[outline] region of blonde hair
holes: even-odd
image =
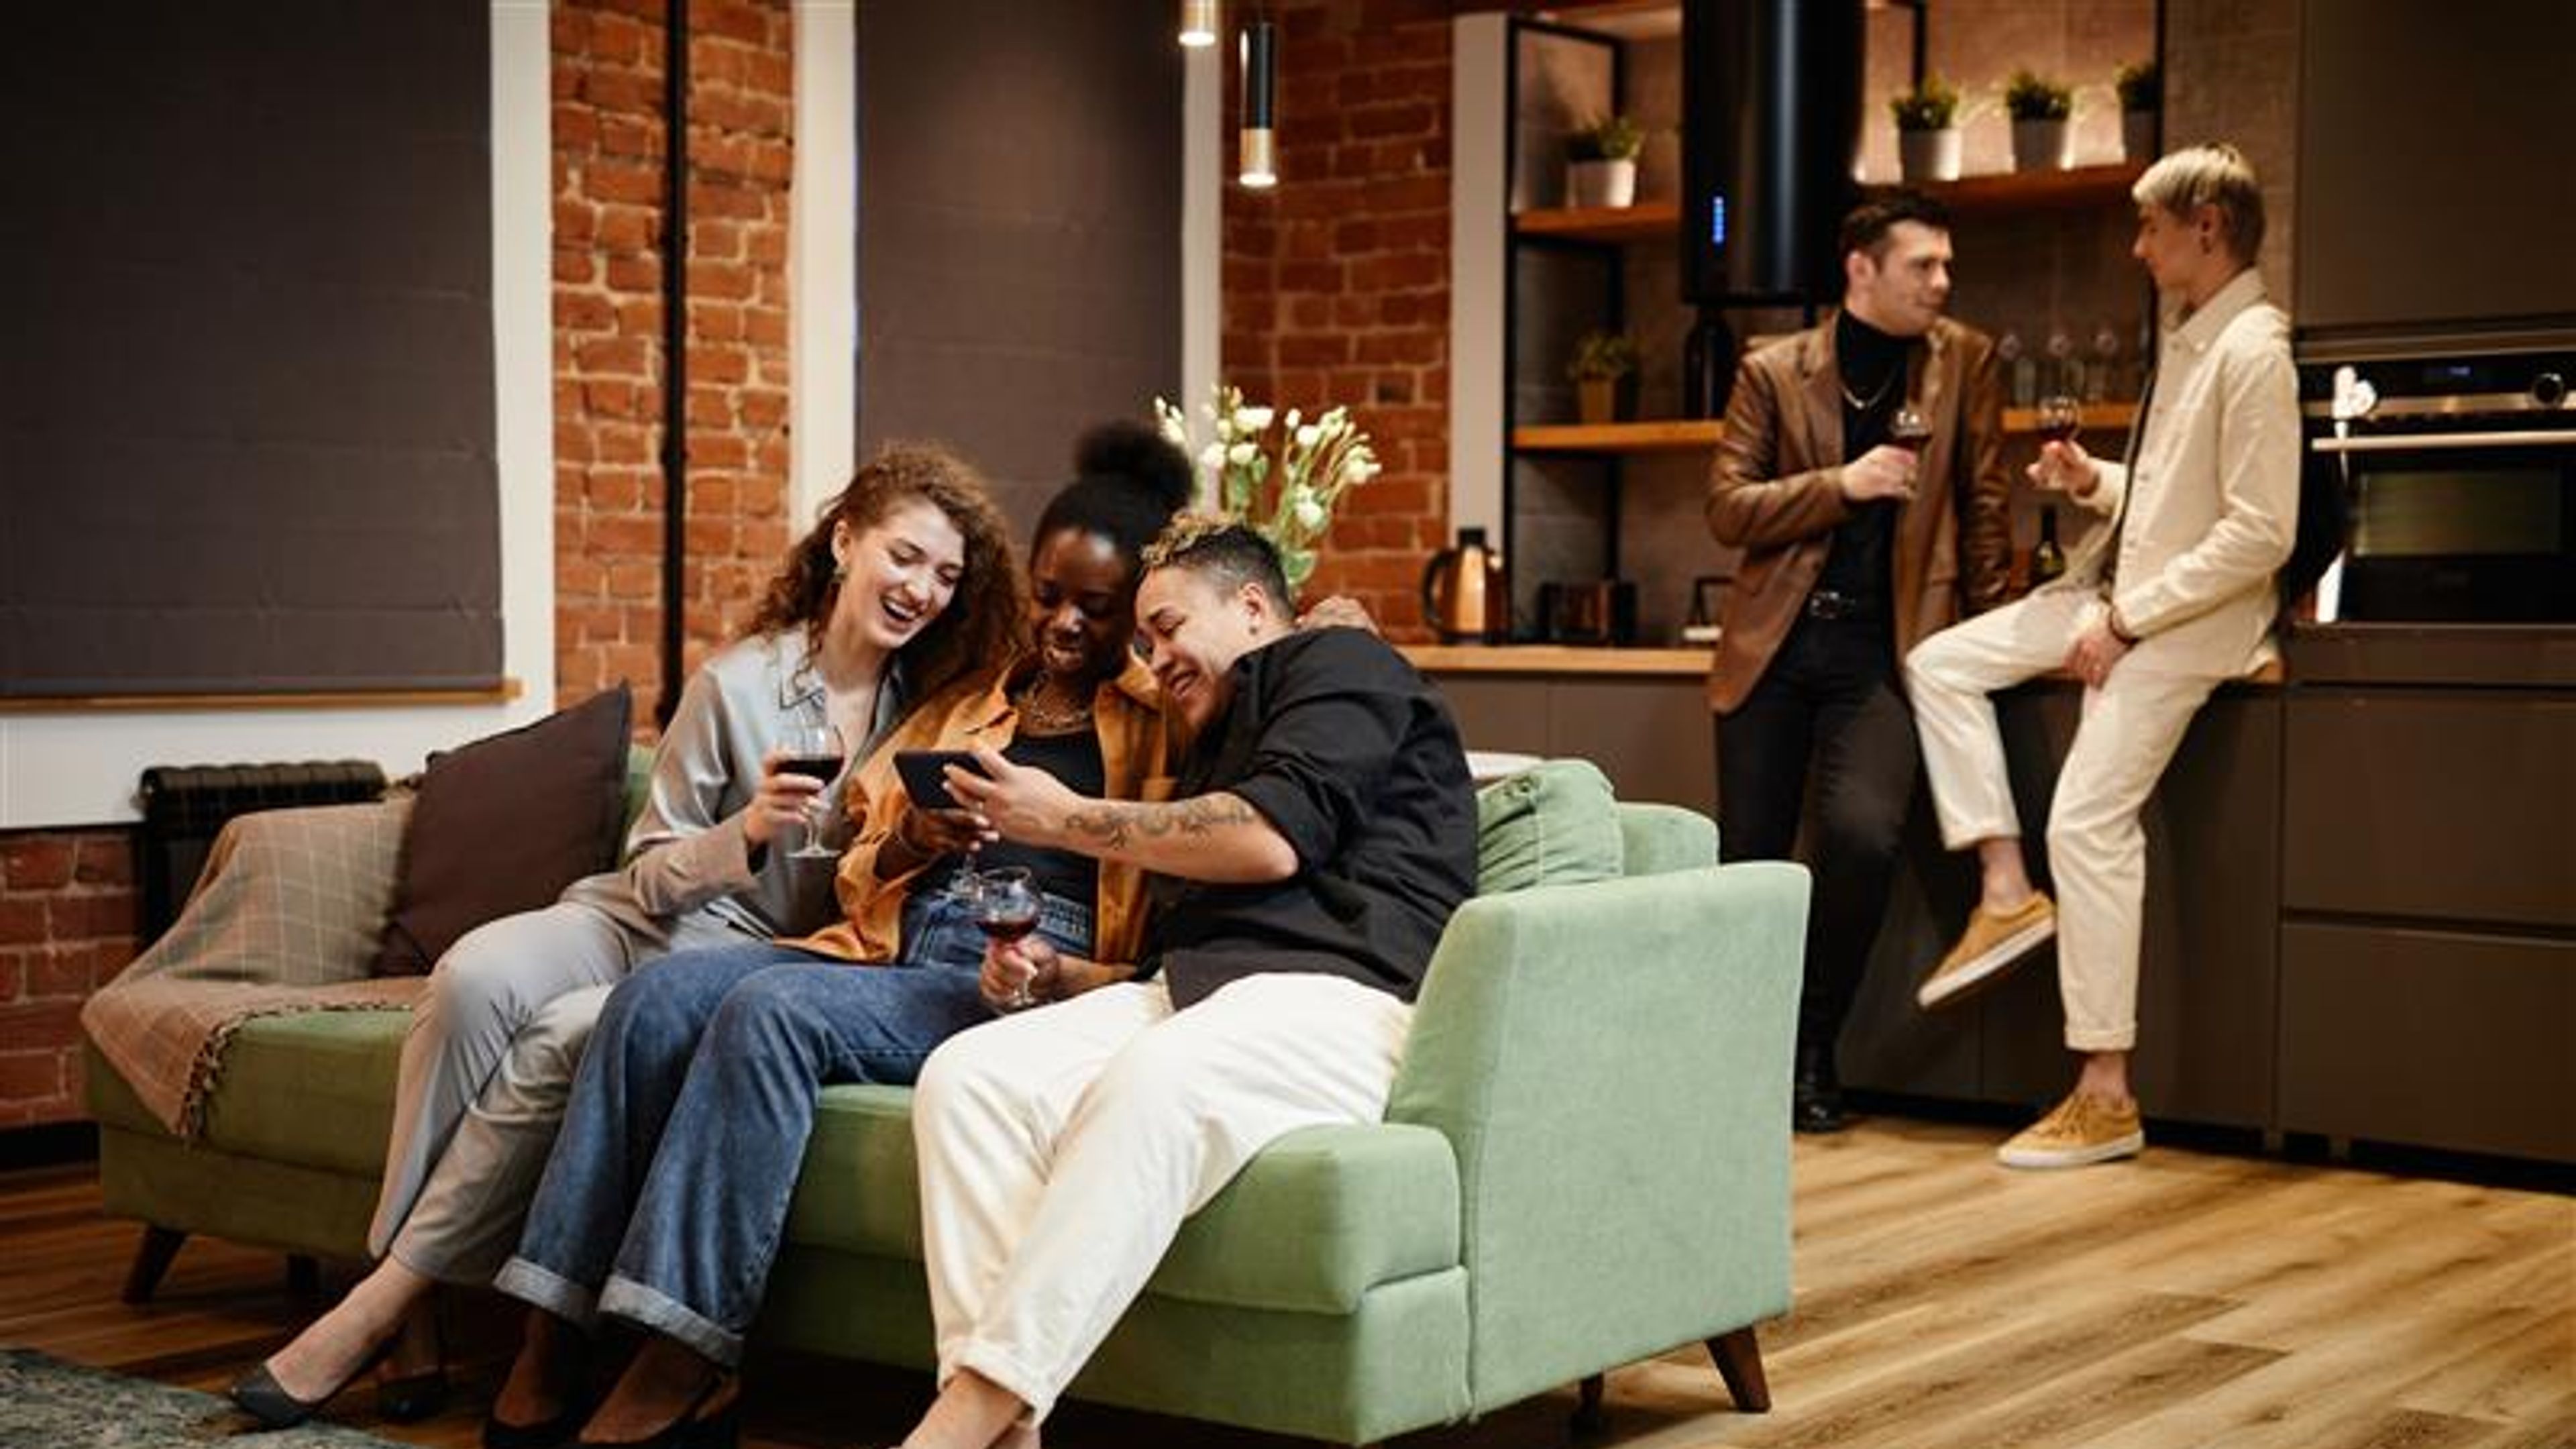
[[[2250,266],[2257,259],[2266,224],[2259,181],[2250,163],[2234,146],[2221,143],[2186,148],[2166,155],[2151,165],[2132,187],[2132,198],[2141,205],[2153,206],[2188,222],[2203,204],[2216,208],[2221,236],[2233,258]]]

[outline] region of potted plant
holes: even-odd
[[[1906,183],[1956,180],[1961,171],[1961,136],[1956,123],[1960,97],[1958,91],[1936,75],[1927,75],[1919,87],[1890,99],[1890,107],[1898,135],[1900,177]]]
[[[1638,155],[1642,151],[1643,133],[1631,118],[1612,115],[1577,128],[1567,139],[1567,198],[1569,207],[1626,207],[1634,203]]]
[[[1568,375],[1578,386],[1578,416],[1585,425],[1616,422],[1626,410],[1627,390],[1624,385],[1637,370],[1638,354],[1635,339],[1624,333],[1592,331],[1580,338],[1568,366]]]
[[[2013,73],[2005,93],[2005,105],[2011,120],[2014,164],[2016,171],[2063,169],[2070,165],[2070,125],[2072,93],[2069,87],[2024,68]]]
[[[2151,59],[2122,66],[2115,77],[2115,88],[2121,103],[2123,156],[2130,163],[2143,163],[2153,159],[2156,151],[2157,121],[2161,106],[2161,78],[2159,64]]]

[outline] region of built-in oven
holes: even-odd
[[[2569,403],[2569,382],[2576,379],[2576,351],[2536,351],[2475,356],[2351,361],[2303,366],[2301,376],[2308,467],[2330,470],[2342,486],[2349,512],[2345,553],[2318,589],[2317,617],[2361,622],[2576,623],[2576,407]]]

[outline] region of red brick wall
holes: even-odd
[[[1416,591],[1423,560],[1447,535],[1450,5],[1433,0],[1291,0],[1272,8],[1280,26],[1279,186],[1266,194],[1228,184],[1223,213],[1223,373],[1250,398],[1313,410],[1348,403],[1375,442],[1386,472],[1343,502],[1307,593],[1344,592],[1360,598],[1396,638],[1426,640]],[[1230,138],[1240,102],[1230,51],[1226,105]]]
[[[134,845],[130,829],[0,833],[0,1129],[76,1119],[83,1115],[76,1020],[82,1002],[93,987],[115,976],[135,955]]]
[[[661,0],[563,0],[553,11],[557,699],[569,703],[625,677],[648,702],[660,687],[663,358],[662,278],[665,32]],[[690,665],[739,630],[787,543],[787,237],[792,144],[792,20],[787,0],[699,0],[690,6],[689,479],[685,605]]]

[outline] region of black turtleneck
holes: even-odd
[[[1837,315],[1834,332],[1834,353],[1842,402],[1842,428],[1845,459],[1855,459],[1886,440],[1891,419],[1905,398],[1907,361],[1915,341],[1880,332],[1846,310]],[[1838,526],[1816,586],[1864,603],[1871,618],[1889,618],[1892,541],[1901,504],[1898,500],[1875,500],[1855,506],[1852,515]]]

